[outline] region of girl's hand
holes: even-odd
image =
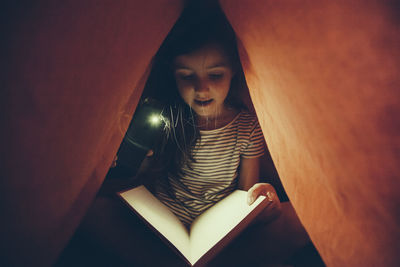
[[[267,183],[256,183],[248,190],[247,197],[247,201],[248,205],[251,205],[260,195],[265,196],[271,202],[275,202],[279,207],[280,201],[273,186],[271,184]]]
[[[146,155],[146,157],[150,157],[154,155],[154,151],[153,150],[149,150]]]

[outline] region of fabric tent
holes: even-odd
[[[400,120],[398,115],[400,110],[400,56],[399,1],[235,1],[220,0],[221,5],[241,41],[241,57],[252,99],[274,162],[286,191],[317,249],[328,266],[394,266],[400,263],[399,198],[397,191],[400,187]],[[1,94],[2,139],[1,184],[1,260],[14,265],[49,265],[55,260],[75,230],[102,183],[138,102],[151,58],[154,54],[181,12],[184,0],[115,1],[55,2],[50,1],[10,3],[3,8],[2,68],[3,80]]]

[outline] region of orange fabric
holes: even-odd
[[[395,1],[252,1],[222,0],[222,6],[242,42],[242,58],[252,98],[272,156],[289,197],[325,262],[330,266],[393,266],[399,263],[399,187],[400,110],[399,42],[399,8]],[[4,81],[1,93],[1,138],[2,158],[0,162],[1,261],[17,264],[47,265],[53,262],[74,231],[102,182],[141,94],[141,86],[149,62],[181,11],[183,1],[153,0],[149,1],[118,1],[118,5],[107,1],[90,1],[54,3],[45,1],[24,6],[16,4],[5,11],[5,37],[2,41],[1,58]]]
[[[273,159],[288,195],[327,266],[398,266],[400,261],[400,212],[399,208],[400,170],[400,64],[399,5],[391,1],[241,1],[222,0],[222,6],[248,54],[241,52],[251,96]]]
[[[3,5],[2,17],[6,22],[6,35],[2,42],[2,69],[6,79],[1,90],[2,137],[0,145],[2,149],[0,198],[1,212],[1,250],[0,265],[4,261],[14,265],[46,266],[52,263],[73,233],[102,182],[122,139],[131,117],[141,94],[141,80],[152,57],[180,14],[183,4],[183,0],[154,0],[150,1],[74,1],[59,2],[44,1],[21,4],[13,1]]]

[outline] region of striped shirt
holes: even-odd
[[[262,156],[265,151],[264,138],[256,116],[246,111],[241,111],[231,122],[221,128],[213,130],[200,131],[200,137],[196,144],[192,150],[192,154],[194,161],[189,164],[183,164],[182,172],[179,176],[168,175],[168,182],[164,180],[156,188],[155,195],[188,227],[196,217],[220,200],[225,197],[236,189],[238,184],[238,169],[241,158],[253,158]]]

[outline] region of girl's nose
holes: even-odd
[[[205,92],[209,91],[209,86],[207,82],[200,79],[199,79],[195,85],[195,91],[198,92]]]

